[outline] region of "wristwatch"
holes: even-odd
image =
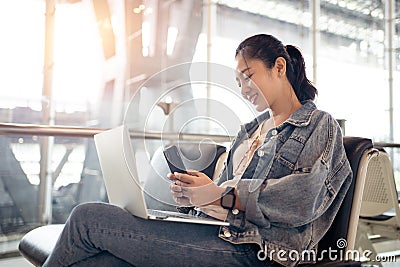
[[[223,193],[221,197],[221,201],[220,203],[223,208],[227,209],[231,209],[231,210],[235,207],[236,197],[234,190],[234,187],[227,187],[225,191]]]

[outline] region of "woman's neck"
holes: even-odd
[[[289,98],[287,97],[283,98],[271,108],[274,120],[275,125],[277,126],[281,124],[289,118],[293,113],[299,109],[302,105],[293,91],[292,92]]]

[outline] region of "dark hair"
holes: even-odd
[[[276,59],[279,57],[283,57],[286,61],[286,74],[290,83],[292,86],[299,101],[302,102],[309,99],[314,100],[317,93],[317,90],[314,85],[310,82],[306,76],[304,59],[299,49],[291,45],[284,46],[281,41],[271,35],[263,34],[259,34],[250,37],[241,42],[236,50],[235,58],[239,54],[243,55],[245,58],[262,60],[267,68],[272,68],[275,64]]]

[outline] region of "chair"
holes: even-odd
[[[376,155],[376,151],[373,147],[370,139],[354,137],[344,137],[344,145],[354,174],[354,178],[350,187],[337,215],[330,228],[319,244],[319,251],[337,248],[337,240],[344,237],[347,241],[347,246],[341,250],[349,250],[354,248],[355,235],[357,226],[363,188],[367,167],[371,158]],[[41,227],[33,230],[24,236],[20,243],[19,248],[22,255],[36,266],[41,266],[47,257],[55,243],[64,225],[50,226]],[[360,266],[360,262],[354,261],[345,261],[333,262],[329,259],[322,257],[319,253],[318,258],[324,258],[314,266]],[[221,166],[220,162],[214,161],[217,166]],[[53,232],[47,232],[48,229],[56,230]],[[227,153],[222,153],[223,157]]]
[[[350,251],[354,249],[362,197],[367,170],[371,160],[377,155],[378,151],[373,148],[372,140],[358,137],[349,137],[345,136],[343,141],[347,157],[350,163],[353,174],[353,179],[340,208],[331,226],[318,245],[318,260],[317,264],[312,266],[361,266],[361,263],[356,259],[352,259]],[[329,259],[326,252],[332,250],[337,250],[336,255],[346,255],[345,259],[340,259],[336,261]],[[339,240],[344,240],[346,245],[338,247]]]
[[[376,251],[372,245],[373,241],[369,236],[375,236],[384,237],[390,239],[400,239],[400,211],[399,207],[398,194],[395,183],[392,164],[388,155],[384,149],[380,149],[378,156],[373,159],[368,167],[367,174],[361,208],[359,226],[360,229],[357,237],[359,246],[363,249],[367,249],[372,252],[372,256],[376,256]]]
[[[53,249],[63,229],[64,224],[54,224],[50,225],[41,226],[32,230],[23,236],[19,244],[19,250],[22,256],[31,263],[35,266],[42,266],[45,261]]]

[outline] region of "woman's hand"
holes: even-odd
[[[174,200],[178,203],[182,205],[187,205],[202,206],[210,204],[219,205],[219,200],[221,196],[225,189],[216,185],[208,176],[201,172],[192,170],[188,170],[187,174],[179,173],[171,173],[167,176],[170,180],[174,182],[170,186]]]

